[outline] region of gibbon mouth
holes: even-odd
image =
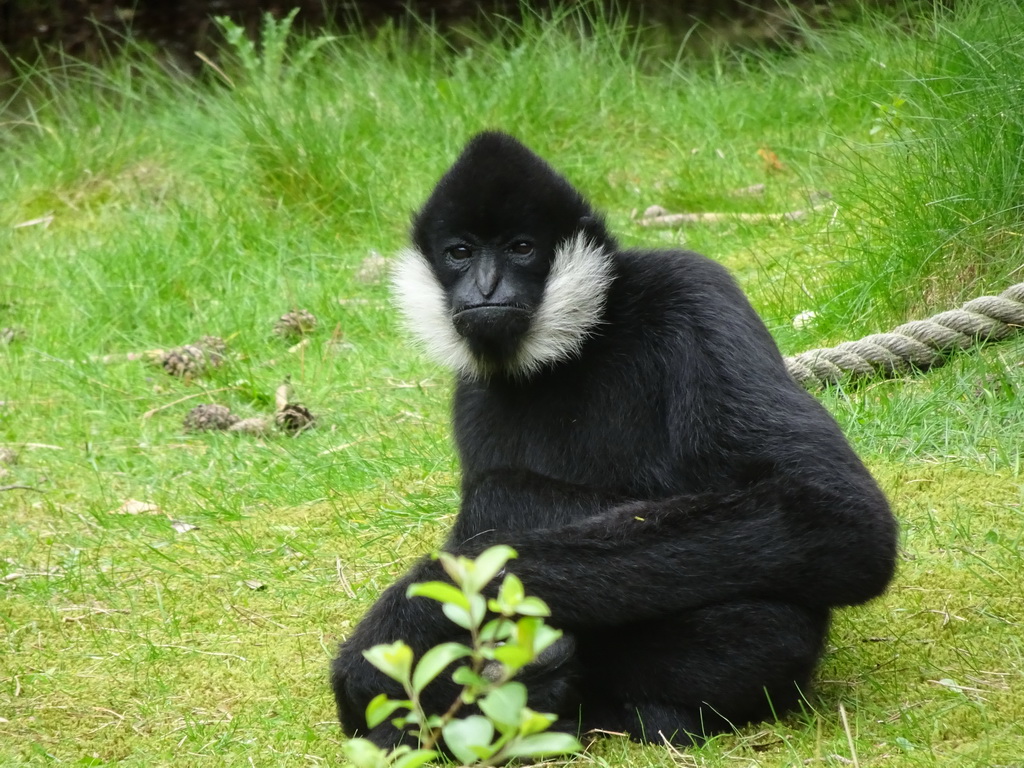
[[[501,310],[508,309],[516,309],[526,311],[530,311],[523,304],[510,302],[508,303],[483,303],[468,305],[464,305],[454,313],[457,315],[463,312],[484,309],[497,309]]]
[[[532,312],[522,306],[510,305],[495,305],[491,304],[464,308],[453,315],[453,325],[459,334],[466,337],[480,337],[515,336],[525,332],[532,317]]]
[[[479,304],[481,305],[466,306],[456,311],[453,315],[453,319],[457,322],[459,318],[465,317],[466,318],[475,317],[479,318],[494,317],[514,317],[518,315],[522,315],[528,317],[532,315],[532,311],[523,306],[515,304]]]

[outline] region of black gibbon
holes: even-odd
[[[507,568],[551,608],[550,623],[567,633],[559,654],[530,675],[530,705],[559,715],[558,729],[625,731],[636,739],[687,742],[795,707],[809,683],[825,642],[831,608],[865,602],[884,591],[894,572],[897,529],[885,497],[824,408],[789,377],[773,339],[725,269],[699,254],[678,250],[621,249],[582,195],[542,159],[508,135],[488,131],[473,138],[413,219],[412,246],[401,254],[394,281],[407,323],[432,355],[455,370],[454,432],[462,469],[462,504],[443,549],[470,557],[499,542],[517,550]],[[404,596],[409,583],[444,578],[438,563],[424,558],[381,596],[344,644],[332,667],[332,683],[343,729],[389,747],[408,738],[389,722],[367,729],[364,707],[379,692],[402,698],[394,683],[371,666],[360,653],[371,645],[403,639],[419,654],[442,641],[462,638],[435,601]],[[458,693],[454,683],[437,680],[424,694],[427,711],[444,712]]]

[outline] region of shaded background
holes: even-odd
[[[93,61],[129,32],[152,45],[169,60],[187,68],[195,67],[197,50],[213,56],[220,41],[211,17],[225,14],[255,32],[264,11],[281,17],[298,6],[297,27],[312,30],[327,25],[339,29],[368,28],[413,14],[448,28],[494,14],[516,18],[524,7],[540,12],[580,5],[579,0],[536,0],[527,4],[513,0],[387,0],[199,0],[116,2],[112,0],[0,0],[0,42],[4,55],[0,59],[33,58],[40,52],[59,48],[74,57]],[[760,41],[786,38],[797,30],[797,16],[811,23],[855,13],[864,3],[836,0],[829,2],[806,0],[637,0],[630,2],[608,2],[642,21],[677,28],[683,33],[697,23],[730,40]],[[869,4],[900,8],[908,5],[909,0],[874,0]]]

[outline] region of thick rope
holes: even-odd
[[[969,301],[959,309],[943,312],[925,320],[908,322],[888,333],[872,334],[857,341],[845,342],[831,348],[814,349],[785,359],[787,368],[794,379],[809,389],[821,387],[844,379],[878,375],[893,375],[917,369],[923,370],[943,364],[950,353],[981,343],[1007,339],[1024,329],[1024,282],[1010,287],[998,296],[983,296]]]

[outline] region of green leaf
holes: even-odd
[[[464,629],[473,630],[480,626],[486,616],[486,600],[478,594],[469,596],[469,610],[455,604],[446,602],[442,604],[442,612],[452,621]]]
[[[535,657],[559,639],[562,635],[561,631],[546,625],[540,617],[524,617],[515,622],[515,631],[513,637],[514,644],[529,649]]]
[[[474,595],[470,597],[470,614],[474,627],[479,627],[483,622],[486,616],[486,601],[481,595]]]
[[[479,715],[472,715],[466,718],[451,721],[443,727],[442,732],[445,744],[455,757],[465,765],[469,765],[490,757],[493,752],[491,745],[494,734],[494,727],[488,719]]]
[[[537,624],[533,638],[533,650],[535,655],[538,655],[562,637],[562,632],[546,624],[537,619]]]
[[[433,581],[434,582],[414,583],[409,586],[406,593],[407,597],[424,597],[444,603],[451,603],[467,609],[469,605],[468,599],[458,588],[445,582]]]
[[[403,718],[401,718],[403,726],[420,726],[422,723],[423,713],[411,707],[410,710]],[[394,723],[397,721],[391,721]]]
[[[401,641],[397,641],[391,644],[383,644],[374,646],[362,652],[369,663],[388,676],[406,686],[410,683],[410,678],[413,659],[413,651],[408,645]]]
[[[387,752],[366,739],[355,738],[347,740],[342,746],[343,752],[350,765],[356,768],[388,768],[388,757]]]
[[[895,739],[895,743],[903,752],[912,752],[915,748],[914,744],[908,740],[904,737],[898,737]]]
[[[382,693],[373,698],[366,708],[365,715],[368,727],[372,728],[383,722],[397,710],[401,708],[412,709],[412,702],[407,700],[396,700],[390,699],[387,695]]]
[[[468,570],[471,578],[467,582],[466,586],[470,591],[479,592],[504,568],[508,561],[516,556],[515,550],[505,545],[497,545],[487,549],[476,558]]]
[[[438,559],[444,570],[455,583],[458,587],[464,587],[467,580],[467,572],[471,561],[465,557],[457,556],[447,552],[442,551],[438,553]]]
[[[542,619],[531,617],[524,617],[515,622],[512,643],[521,647],[533,650],[535,646],[535,642],[538,629],[543,623]]]
[[[525,591],[520,579],[513,574],[507,574],[499,588],[496,599],[491,602],[491,610],[509,616],[516,614],[519,606],[525,597]]]
[[[521,720],[522,712],[527,702],[527,691],[525,686],[518,682],[508,682],[493,690],[477,702],[480,709],[503,733],[518,728]]]
[[[482,643],[494,643],[506,641],[512,636],[514,629],[513,623],[504,617],[499,617],[485,623],[481,629],[479,637]]]
[[[471,648],[459,643],[450,642],[441,644],[430,649],[419,660],[412,675],[412,688],[415,693],[419,693],[446,668],[456,660],[471,655]]]
[[[534,617],[546,617],[550,616],[550,610],[546,603],[538,597],[526,597],[516,606],[516,612],[520,615]]]
[[[519,725],[521,735],[525,736],[546,731],[557,719],[556,715],[544,713],[538,713],[531,709],[524,707],[521,712],[521,719]]]
[[[444,603],[442,606],[442,611],[446,617],[454,623],[463,628],[469,630],[474,626],[469,611],[459,606],[452,603]]]
[[[417,768],[438,757],[438,752],[431,750],[413,750],[395,759],[391,764],[392,768]]]
[[[294,81],[299,74],[303,72],[320,48],[336,40],[336,36],[325,35],[321,35],[316,38],[305,43],[293,58],[290,64],[286,81],[290,83]]]
[[[483,678],[472,671],[471,667],[465,666],[457,669],[453,674],[452,679],[457,685],[479,688],[487,685],[487,681]]]
[[[582,746],[576,738],[566,733],[552,732],[531,735],[516,739],[509,743],[504,752],[506,757],[515,757],[536,758],[569,754],[578,752],[582,750]]]
[[[500,662],[511,670],[513,674],[535,659],[535,654],[530,649],[514,643],[510,643],[494,649],[493,654],[494,659]]]

